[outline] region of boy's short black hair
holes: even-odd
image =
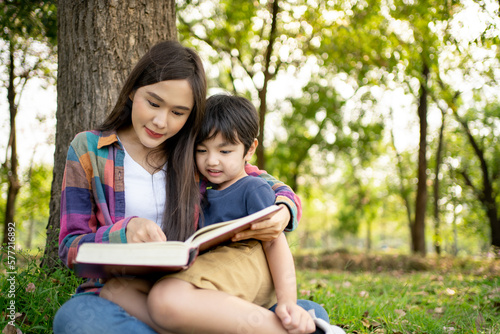
[[[215,137],[219,132],[231,144],[243,143],[246,153],[254,141],[258,134],[259,128],[258,114],[253,104],[247,99],[243,97],[225,94],[217,94],[208,98],[206,102],[206,108],[200,131],[197,137],[196,144],[199,144],[204,141]]]

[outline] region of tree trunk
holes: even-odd
[[[15,77],[14,48],[11,41],[9,44],[9,80],[7,89],[8,91],[8,98],[10,118],[10,132],[9,141],[7,147],[7,152],[10,148],[10,158],[8,155],[6,158],[5,164],[8,168],[8,185],[7,198],[5,212],[4,230],[2,244],[9,244],[8,231],[9,223],[14,223],[15,207],[15,202],[21,185],[19,181],[18,174],[17,146],[16,133],[16,124],[15,119],[18,111],[17,106],[15,103],[16,94],[14,81]]]
[[[366,254],[369,254],[371,250],[372,246],[372,221],[371,219],[367,219],[366,221],[367,225],[366,238]]]
[[[259,131],[257,139],[259,144],[257,147],[256,151],[257,165],[260,169],[265,170],[265,164],[264,145],[263,140],[264,142],[264,134],[265,118],[267,111],[267,81],[265,81],[262,89],[258,91],[260,106],[258,111],[259,113]]]
[[[426,255],[425,235],[425,219],[427,200],[427,161],[426,157],[427,143],[426,139],[427,129],[427,80],[429,72],[429,69],[424,60],[422,75],[422,81],[420,89],[420,94],[418,110],[420,129],[419,151],[418,168],[418,180],[415,211],[415,220],[412,227],[412,252],[424,256]]]
[[[496,201],[497,196],[494,191],[494,183],[496,178],[490,175],[489,168],[485,157],[484,150],[476,141],[472,134],[467,122],[459,117],[457,113],[454,113],[455,116],[465,130],[468,139],[480,163],[482,178],[482,188],[480,189],[475,187],[465,171],[461,173],[464,178],[467,185],[473,189],[478,199],[482,204],[485,209],[490,225],[491,235],[491,244],[495,251],[497,257],[500,257],[500,220],[498,214],[498,209]]]
[[[491,199],[487,205],[487,215],[490,223],[491,233],[491,245],[493,246],[496,256],[496,257],[500,258],[500,221],[497,213],[498,211],[494,199]]]
[[[439,187],[440,183],[439,176],[442,159],[443,144],[444,140],[444,134],[446,112],[442,112],[442,123],[440,129],[439,135],[438,146],[436,154],[435,178],[433,186],[434,218],[434,246],[436,254],[439,255],[441,254],[441,237],[440,233],[439,200]]]
[[[92,129],[103,120],[116,101],[121,86],[129,72],[141,56],[153,45],[162,40],[176,39],[175,0],[138,0],[132,1],[98,0],[75,1],[71,0],[58,0],[59,33],[58,38],[58,77],[57,90],[58,94],[56,144],[50,206],[50,215],[47,227],[47,241],[42,264],[52,268],[60,264],[58,257],[58,247],[61,187],[67,151],[70,142],[77,133],[86,130]]]
[[[458,237],[457,220],[456,203],[457,201],[454,193],[452,191],[451,197],[451,201],[453,210],[452,221],[453,237],[453,241],[452,252],[454,256],[458,256]]]
[[[273,1],[271,29],[266,54],[264,72],[264,80],[263,87],[258,92],[260,102],[259,113],[259,131],[258,138],[259,144],[256,151],[257,165],[260,169],[265,169],[264,140],[264,135],[265,119],[267,112],[267,95],[268,83],[276,74],[276,72],[270,74],[270,66],[274,45],[277,35],[277,24],[279,8],[278,0]]]
[[[403,160],[401,154],[397,150],[395,144],[395,139],[393,129],[391,131],[391,142],[396,155],[397,161],[397,167],[399,182],[399,191],[405,205],[407,219],[410,233],[410,239],[412,243],[412,250],[413,248],[413,226],[414,224],[412,218],[412,213],[410,199],[408,193],[408,189],[405,188],[404,181],[405,177],[403,165]],[[392,110],[391,113],[392,115]]]

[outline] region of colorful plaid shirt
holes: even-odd
[[[115,132],[86,131],[78,134],[71,143],[68,151],[62,186],[59,246],[59,257],[71,269],[76,257],[78,246],[86,242],[111,243],[126,243],[126,228],[128,223],[133,217],[125,217],[124,166],[124,159],[125,153],[119,141]],[[290,231],[295,229],[301,216],[301,205],[300,200],[289,187],[254,166],[247,164],[246,171],[248,175],[261,177],[268,182],[276,193],[276,204],[286,204],[290,210],[292,217],[291,221],[286,230]],[[91,279],[77,288],[77,293],[93,293],[98,294],[102,285],[96,280]],[[204,191],[206,183],[200,181],[200,191]]]

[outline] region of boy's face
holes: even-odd
[[[245,164],[252,156],[257,145],[256,139],[246,154],[244,152],[244,146],[240,141],[236,144],[229,143],[219,132],[214,138],[204,141],[196,147],[196,161],[199,172],[211,182],[218,185],[218,191],[226,188],[238,180],[247,175],[244,168]]]

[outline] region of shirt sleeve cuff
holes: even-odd
[[[296,229],[298,225],[297,216],[297,210],[295,204],[292,200],[287,197],[283,196],[277,196],[275,204],[277,205],[282,204],[286,205],[290,213],[291,218],[284,231],[288,232],[292,231]]]

